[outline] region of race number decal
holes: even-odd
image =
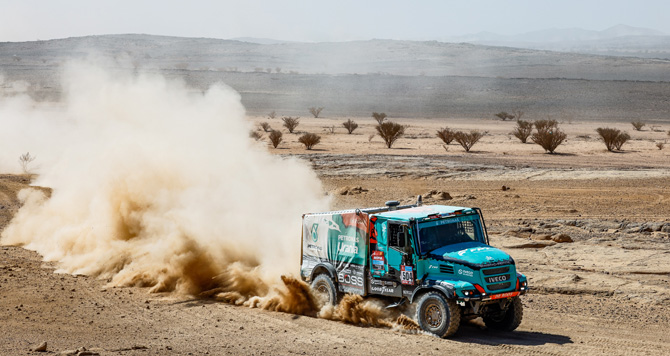
[[[407,285],[414,285],[413,271],[413,267],[411,266],[402,265],[401,268],[401,283]]]

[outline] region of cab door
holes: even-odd
[[[403,296],[403,283],[413,283],[414,265],[412,259],[410,235],[409,227],[405,224],[399,222],[389,221],[376,221],[374,224],[375,231],[371,233],[370,256],[370,281],[369,290],[371,293],[399,297]],[[373,243],[372,237],[375,238]]]

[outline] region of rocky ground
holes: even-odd
[[[482,207],[486,215],[492,244],[512,253],[520,270],[529,276],[532,289],[523,299],[525,309],[524,320],[519,329],[511,334],[488,331],[478,319],[463,326],[453,338],[445,340],[426,335],[384,328],[364,327],[320,319],[235,306],[210,300],[170,294],[150,294],[143,288],[105,288],[106,281],[87,277],[53,273],[55,265],[43,262],[38,254],[19,247],[3,246],[0,253],[0,354],[41,354],[36,349],[46,341],[46,352],[53,354],[147,355],[304,354],[379,354],[387,352],[428,355],[449,352],[500,353],[562,355],[585,353],[594,355],[633,354],[664,355],[670,346],[666,331],[670,324],[670,243],[667,178],[596,179],[582,180],[464,180],[405,178],[376,178],[352,179],[323,177],[324,187],[333,198],[333,208],[378,205],[394,196],[409,201],[418,193],[428,197],[425,202]],[[7,175],[0,177],[2,196],[0,214],[3,226],[18,207],[16,192],[28,184],[30,177]]]

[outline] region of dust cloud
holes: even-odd
[[[237,300],[274,310],[307,313],[303,305],[288,297],[307,287],[287,276],[298,272],[301,216],[304,212],[325,210],[329,206],[316,175],[304,163],[271,155],[263,144],[249,139],[250,126],[244,119],[245,111],[236,92],[225,85],[216,85],[203,92],[154,74],[136,74],[84,61],[68,63],[62,74],[63,101],[55,104],[35,103],[26,94],[0,97],[0,171],[17,172],[19,155],[28,151],[39,158],[33,168],[38,177],[33,184],[52,188],[51,197],[36,189],[20,191],[22,206],[0,237],[2,245],[18,245],[39,252],[48,261],[57,261],[58,272],[87,275],[109,280],[109,286],[140,286],[158,292],[237,294]]]
[[[50,196],[37,189],[22,190],[18,196],[22,206],[0,237],[0,244],[21,246],[39,252],[45,260],[57,262],[58,272],[87,275],[108,280],[108,287],[136,286],[149,288],[149,292],[176,292],[249,307],[324,318],[358,325],[408,329],[377,302],[365,300],[361,296],[346,295],[338,306],[325,306],[306,283],[291,276],[299,267],[301,215],[306,212],[327,210],[329,203],[314,172],[302,162],[270,155],[265,147],[249,138],[249,127],[238,93],[224,85],[216,85],[203,92],[190,89],[181,82],[168,80],[158,75],[134,74],[80,61],[69,63],[63,73],[63,102],[55,104],[38,103],[23,94],[0,97],[0,126],[8,129],[0,132],[0,171],[18,172],[17,157],[28,150],[39,157],[34,185],[53,188]]]

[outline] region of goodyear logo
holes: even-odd
[[[318,224],[316,223],[312,225],[311,232],[311,237],[313,242],[317,242],[318,240]]]

